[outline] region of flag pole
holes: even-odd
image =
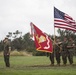
[[[55,24],[54,27],[54,47],[55,45],[55,39],[56,41],[55,36]],[[54,6],[54,11],[55,12],[55,7]],[[56,13],[54,13],[54,18],[55,16],[55,14]],[[54,21],[56,19],[52,20]],[[54,23],[55,22],[53,22],[53,23]]]
[[[56,41],[55,34],[55,26],[54,29],[54,43],[53,48],[53,52],[55,52],[55,39]]]
[[[54,46],[53,45],[54,48],[53,51],[55,51],[55,40],[57,39],[55,38],[55,25],[54,25]],[[54,12],[55,12],[55,7],[54,7]],[[54,17],[55,17],[55,13],[54,13]],[[53,20],[53,21],[55,21]],[[53,23],[55,23],[53,22]]]
[[[55,26],[54,28],[54,45],[55,43]]]

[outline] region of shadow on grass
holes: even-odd
[[[71,67],[76,66],[76,64],[71,64],[73,65],[68,64],[66,65],[38,65],[26,66],[29,67],[64,67],[73,66]]]
[[[8,68],[4,66],[1,66],[0,69],[3,70],[10,70],[8,69],[12,70],[14,69],[15,70],[34,70],[38,69],[36,70],[41,69],[64,69],[68,68],[66,69],[71,68],[76,68],[76,64],[71,65],[67,64],[66,66],[62,65],[58,66],[59,65],[50,66],[52,65],[10,65],[12,66]]]

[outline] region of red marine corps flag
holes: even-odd
[[[53,52],[53,48],[51,39],[44,33],[37,27],[31,22],[30,24],[31,26],[31,35],[34,36],[35,43],[36,47],[36,50],[46,52],[52,53]]]

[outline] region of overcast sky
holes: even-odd
[[[4,39],[4,38],[8,33],[9,32],[15,32],[17,30],[21,31],[24,34],[28,32],[30,32],[30,22],[32,22],[44,32],[46,32],[46,33],[51,35],[54,34],[54,19],[53,15],[54,17],[53,13],[54,15],[53,8],[54,6],[64,12],[71,16],[75,21],[76,19],[76,0],[0,0],[0,40]]]

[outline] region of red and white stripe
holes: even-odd
[[[58,28],[62,28],[74,31],[76,31],[76,23],[74,19],[73,21],[73,18],[66,14],[65,13],[64,19],[54,18],[54,26]]]

